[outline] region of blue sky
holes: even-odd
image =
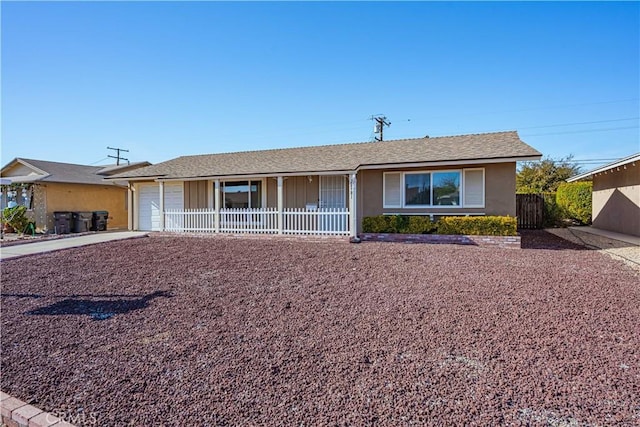
[[[90,164],[108,164],[106,146],[127,148],[130,161],[148,160],[155,163],[182,155],[365,141],[372,139],[371,115],[382,113],[393,123],[385,131],[385,139],[448,135],[518,129],[522,139],[548,156],[558,158],[573,154],[576,159],[620,158],[639,151],[640,95],[640,3],[451,3],[321,2],[317,3],[127,2],[4,2],[0,5],[2,17],[2,165],[17,157]]]

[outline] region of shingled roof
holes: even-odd
[[[114,175],[111,179],[139,179],[144,178],[177,179],[250,175],[295,174],[311,174],[321,172],[355,171],[360,168],[368,167],[409,164],[422,164],[485,160],[489,162],[528,160],[541,157],[541,153],[520,140],[516,131],[427,138],[423,138],[303,147],[202,155],[184,156],[129,172]]]
[[[2,168],[2,177],[9,178],[12,182],[17,183],[49,182],[83,184],[115,185],[114,181],[106,181],[105,178],[119,172],[121,173],[133,169],[150,165],[150,162],[140,162],[124,165],[111,165],[93,166],[65,163],[31,159],[21,158],[17,158],[12,161]],[[18,164],[25,166],[29,169],[29,173],[25,175],[6,175],[10,170]]]

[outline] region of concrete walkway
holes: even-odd
[[[0,260],[53,251],[112,241],[126,239],[148,236],[148,232],[125,231],[127,232],[108,232],[61,239],[50,240],[25,244],[9,246],[0,248]]]
[[[596,228],[589,226],[574,226],[572,227],[567,227],[571,230],[595,235],[631,244],[631,245],[640,246],[640,237],[615,232]]]
[[[634,269],[640,272],[640,238],[634,236],[617,233],[586,226],[576,227],[546,229],[545,231],[549,232],[574,243],[579,244],[606,254],[614,258],[622,261]]]

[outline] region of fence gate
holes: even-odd
[[[518,228],[525,229],[538,229],[543,227],[544,198],[542,194],[516,194],[516,214],[518,222]]]

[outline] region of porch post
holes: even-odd
[[[214,227],[215,233],[219,233],[220,229],[220,180],[216,179],[214,182]]]
[[[159,200],[159,225],[160,231],[165,231],[164,205],[164,182],[160,180],[159,185],[159,191],[160,195]]]
[[[278,211],[277,213],[278,229],[278,234],[282,234],[283,232],[283,177],[278,175],[277,180],[277,207]]]
[[[350,237],[357,237],[357,202],[356,204],[357,196],[357,177],[356,173],[351,173],[349,176],[349,211],[350,233]]]
[[[128,222],[128,230],[133,230],[134,228],[134,220],[133,222],[134,215],[133,192],[131,183],[128,184],[127,193],[127,204],[128,210],[127,214]]]

